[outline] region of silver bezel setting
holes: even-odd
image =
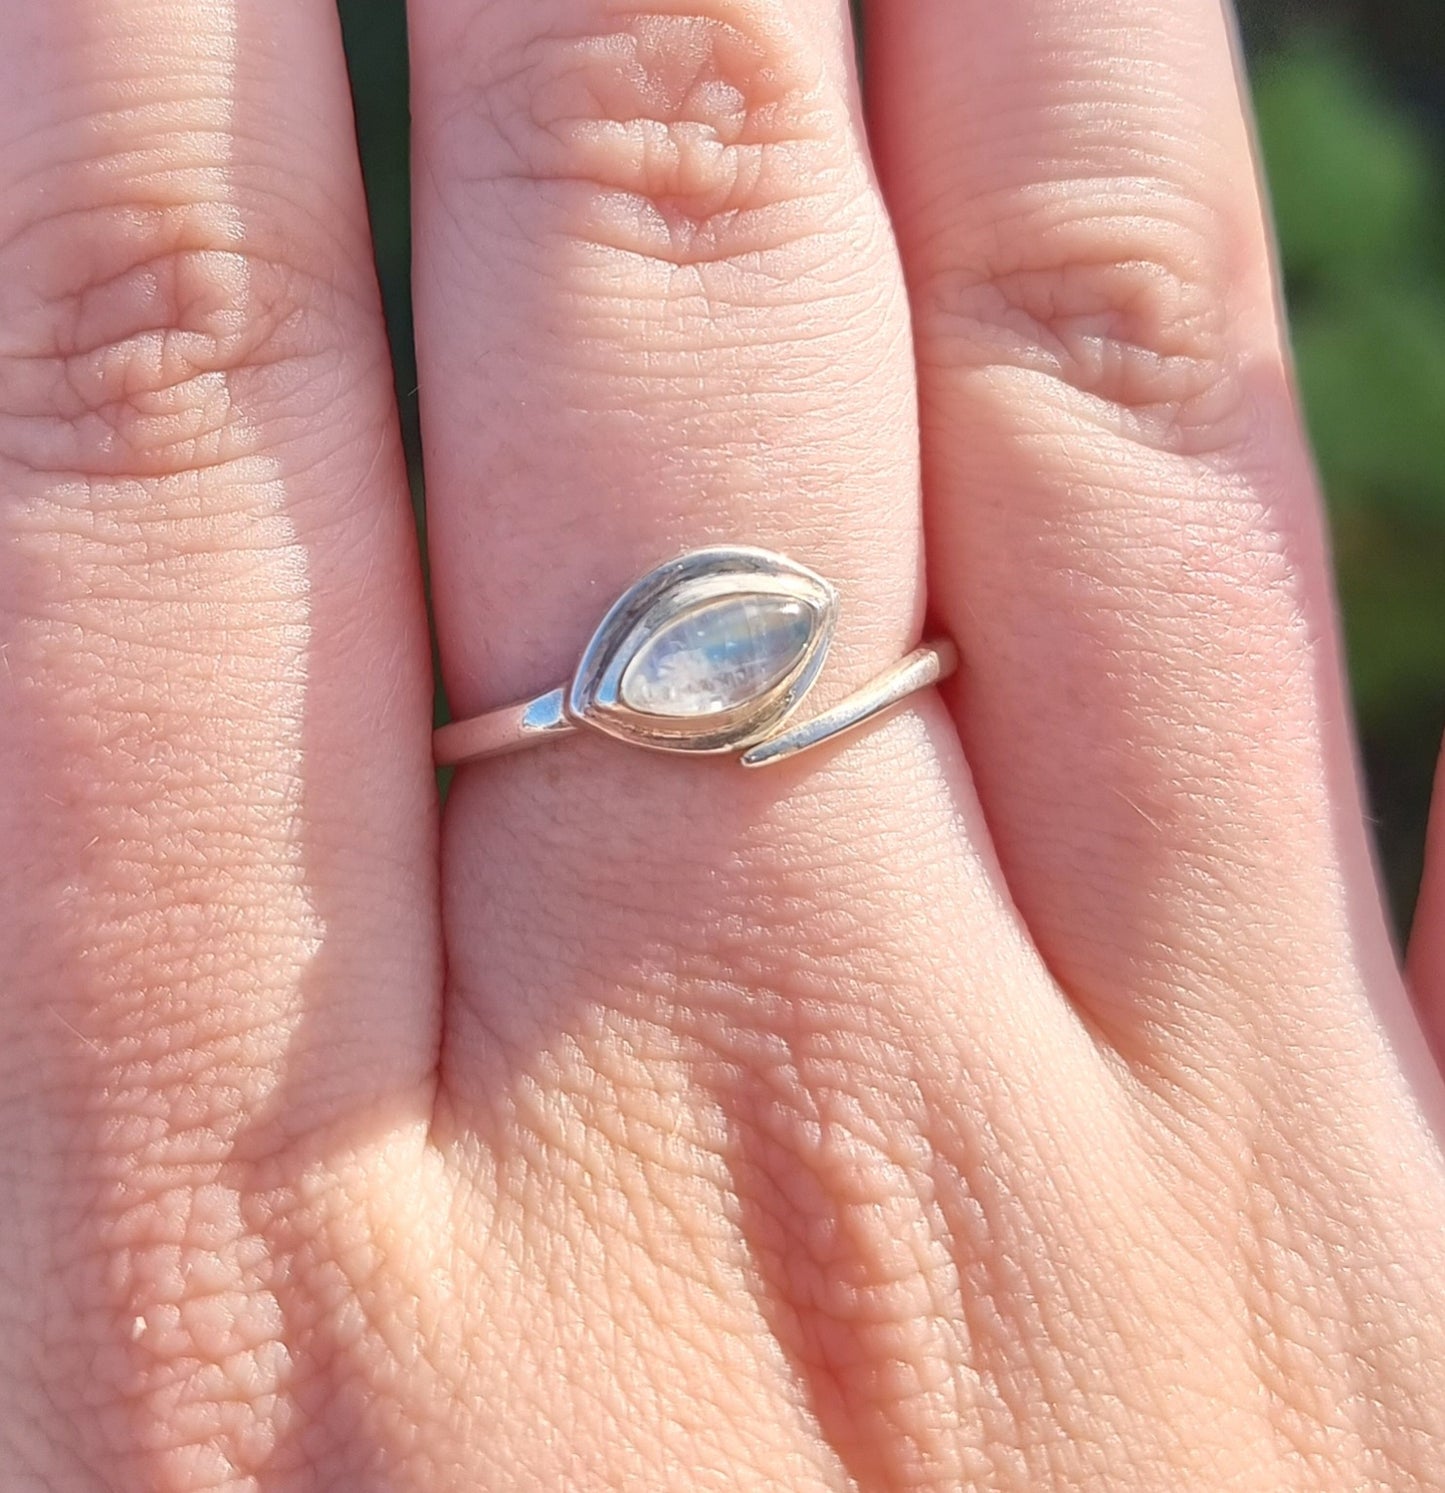
[[[749,747],[774,733],[803,700],[823,666],[837,620],[837,592],[824,578],[781,555],[755,547],[719,546],[694,551],[649,572],[628,589],[608,612],[589,641],[566,695],[566,714],[573,720],[625,741],[658,750],[688,753],[728,753]],[[787,673],[760,694],[732,708],[691,716],[665,716],[638,711],[625,704],[621,690],[623,677],[632,660],[661,631],[678,618],[718,599],[758,595],[783,595],[806,606],[811,618],[810,638]]]

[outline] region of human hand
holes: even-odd
[[[589,735],[458,773],[438,831],[425,613],[333,6],[320,0],[55,0],[0,9],[0,954],[6,974],[0,1033],[0,1486],[8,1493],[444,1493],[448,1490],[1425,1490],[1445,1486],[1445,1102],[1383,925],[1355,783],[1316,500],[1287,377],[1262,219],[1224,21],[1214,1],[876,0],[867,17],[870,168],[844,5],[785,0],[412,0],[417,315],[436,626],[451,701],[464,714],[556,683],[622,585],[678,551],[717,541],[777,547],[839,585],[843,617],[820,694],[846,692],[901,655],[929,616],[961,645],[959,678],[854,739],[764,772],[643,752]],[[1445,1007],[1445,843],[1437,843],[1414,959],[1427,1026]]]

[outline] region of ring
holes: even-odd
[[[956,648],[946,639],[926,643],[833,707],[799,723],[789,723],[823,668],[838,618],[838,594],[824,578],[784,556],[757,547],[723,546],[700,549],[661,565],[633,584],[610,609],[588,642],[571,682],[525,701],[439,727],[433,739],[437,765],[457,765],[518,750],[586,727],[648,749],[688,753],[739,753],[742,765],[755,768],[783,760],[861,726],[910,695],[947,677],[957,665]]]

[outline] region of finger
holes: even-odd
[[[785,1348],[755,1375],[735,1370],[773,1330],[743,1282],[754,1246],[808,1298],[811,1268],[781,1243],[800,1223],[787,1200],[804,1184],[793,1118],[846,1106],[844,1073],[916,1093],[925,1066],[950,1073],[1056,1031],[1066,1012],[1039,979],[1042,1012],[970,989],[941,942],[954,920],[966,918],[979,960],[1028,964],[986,864],[968,843],[981,830],[948,724],[928,696],[848,744],[753,775],[728,760],[676,760],[585,734],[461,771],[447,806],[443,862],[449,981],[441,1135],[485,1177],[476,1192],[496,1213],[493,1290],[516,1307],[489,1328],[477,1378],[512,1414],[513,1446],[554,1423],[590,1424],[586,1381],[645,1387],[648,1446],[674,1413],[709,1437],[756,1425],[745,1460],[801,1489],[821,1481],[813,1418],[868,1479],[903,1482],[910,1466],[957,1464],[944,1432],[953,1381],[879,1392],[859,1354],[799,1299],[809,1367],[822,1409],[795,1390]],[[535,693],[567,678],[602,611],[632,578],[696,544],[737,541],[778,548],[835,581],[843,598],[838,637],[818,693],[822,706],[898,659],[920,624],[918,477],[911,358],[901,277],[860,142],[849,69],[847,9],[833,0],[646,6],[572,0],[525,6],[421,0],[413,5],[418,337],[436,614],[447,687],[459,715]],[[663,1320],[627,1268],[606,1267],[608,1342],[585,1342],[590,1265],[561,1297],[549,1287],[527,1240],[664,1261],[677,1293]],[[626,1446],[606,1435],[584,1451],[598,1485],[626,1482]],[[936,1340],[950,1329],[927,1311],[899,1326],[880,1304],[877,1332]],[[658,1373],[685,1339],[709,1366],[700,1378]],[[580,1369],[559,1375],[547,1344],[579,1338]],[[627,1221],[605,1225],[589,1199],[627,1196]],[[522,1402],[515,1384],[547,1385]]]
[[[784,8],[731,0],[717,12],[668,3],[658,13],[592,0],[559,0],[528,8],[426,0],[412,8],[417,168],[417,311],[435,603],[442,662],[455,715],[526,696],[566,679],[607,604],[637,575],[684,549],[719,540],[777,547],[830,578],[844,599],[823,691],[842,694],[899,657],[916,637],[920,607],[916,444],[903,282],[859,147],[847,73],[845,16],[833,0],[800,0]],[[818,774],[745,775],[731,762],[668,759],[580,736],[542,751],[463,771],[449,804],[445,852],[452,975],[468,995],[497,983],[497,970],[542,963],[550,949],[531,927],[498,927],[493,909],[527,871],[550,878],[549,902],[568,899],[577,938],[601,936],[598,876],[634,878],[639,915],[692,863],[713,875],[707,824],[733,839],[742,820]],[[824,758],[823,775],[865,798],[886,794],[847,751]],[[898,724],[886,754],[917,771],[922,739],[917,715]],[[883,733],[857,748],[878,753]]]
[[[1409,950],[1409,971],[1415,996],[1435,1045],[1436,1054],[1445,1062],[1445,756],[1437,773],[1436,788],[1432,805],[1424,873],[1412,928]]]
[[[435,1007],[417,991],[433,968],[425,636],[336,17],[325,2],[63,0],[0,10],[0,885],[0,1043],[6,1144],[25,1146],[22,1216],[7,1215],[4,1279],[36,1281],[4,1336],[26,1394],[117,1409],[73,1418],[81,1464],[109,1466],[108,1437],[131,1447],[166,1425],[168,1445],[120,1477],[130,1486],[230,1485],[287,1392],[274,1297],[263,1286],[262,1213],[239,1213],[253,1166],[279,1185],[282,1157],[345,1144],[425,1098]]]
[[[918,351],[933,604],[959,636],[967,665],[953,701],[1011,887],[1043,952],[1066,986],[1106,1021],[1173,1023],[1232,1001],[1243,971],[1270,970],[1280,991],[1316,990],[1348,924],[1380,950],[1385,936],[1358,816],[1317,504],[1282,351],[1264,222],[1224,8],[1215,0],[1168,5],[926,0],[913,6],[876,4],[868,14],[870,99],[877,154],[910,279]],[[1352,920],[1339,917],[1341,897],[1358,904]]]

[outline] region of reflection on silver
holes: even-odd
[[[435,734],[435,758],[441,765],[455,765],[520,749],[585,726],[649,749],[686,753],[739,753],[744,766],[757,767],[786,759],[867,722],[909,695],[944,678],[957,666],[956,649],[946,640],[924,645],[834,707],[797,725],[789,720],[819,677],[837,623],[838,594],[824,578],[779,554],[752,547],[722,546],[697,550],[656,568],[628,589],[604,617],[586,648],[571,683],[529,700],[441,727]]]
[[[949,676],[957,666],[957,649],[948,640],[938,640],[915,649],[897,664],[831,708],[802,723],[786,727],[777,734],[743,752],[741,760],[744,767],[758,767],[786,759],[866,723],[910,695]]]

